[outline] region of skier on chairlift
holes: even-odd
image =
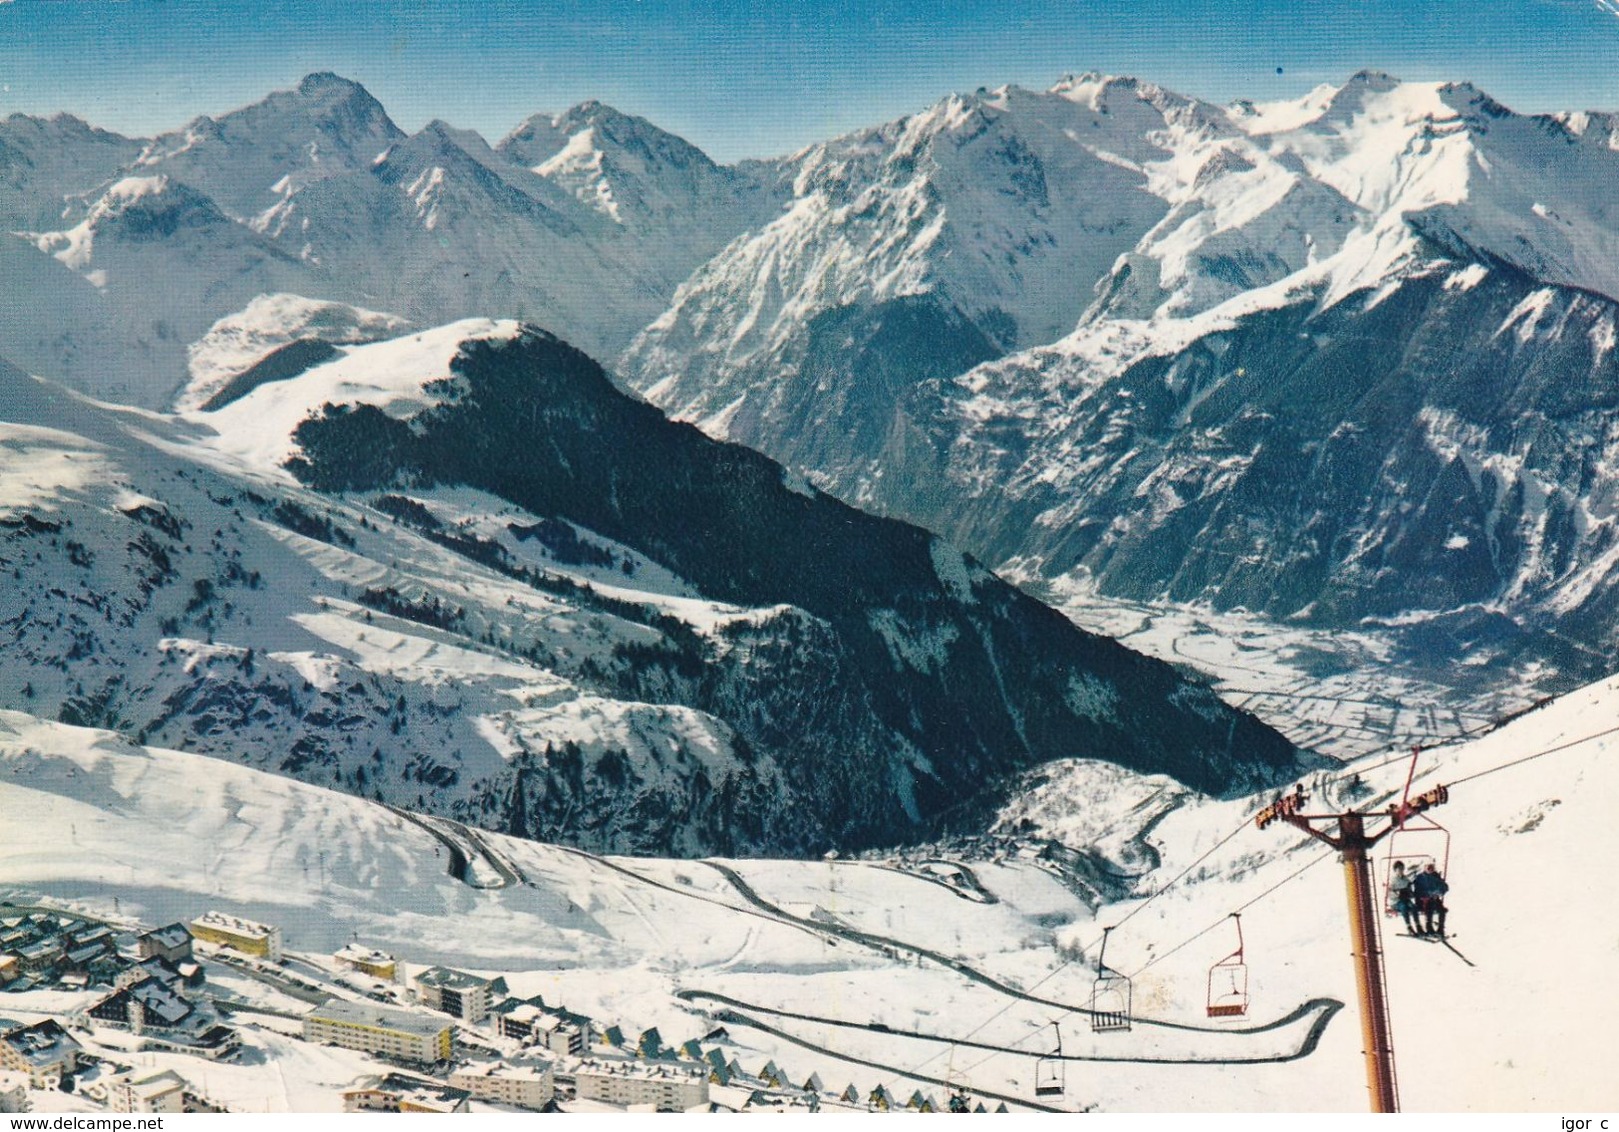
[[[1448,884],[1438,872],[1434,864],[1430,863],[1411,881],[1411,889],[1416,898],[1424,923],[1423,934],[1444,937],[1447,910],[1442,898],[1448,891]]]
[[[1405,863],[1396,861],[1393,866],[1393,871],[1389,886],[1393,909],[1403,917],[1408,931],[1413,936],[1422,934],[1418,914],[1417,900],[1412,890],[1415,875],[1407,873]]]

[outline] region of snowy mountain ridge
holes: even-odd
[[[436,120],[408,138],[361,85],[317,73],[248,107],[145,141],[117,138],[71,120],[8,119],[0,133],[0,214],[9,229],[0,241],[9,276],[29,285],[0,301],[9,329],[0,339],[0,355],[106,398],[166,409],[187,383],[187,353],[218,320],[239,314],[261,295],[283,293],[393,313],[425,326],[465,317],[516,317],[564,328],[595,354],[611,357],[652,317],[695,266],[772,207],[770,193],[753,176],[716,166],[694,148],[646,123],[592,102],[545,122],[545,133],[572,156],[536,173],[524,163],[521,129],[495,149],[475,133]],[[142,226],[116,225],[137,185],[161,186],[162,215],[145,208]],[[15,244],[20,239],[104,292],[96,300]],[[595,185],[604,186],[613,216],[596,207]],[[176,300],[149,282],[182,282]]]
[[[1055,755],[1083,751],[1177,774],[1216,791],[1292,773],[1301,756],[1278,735],[1162,666],[1078,630],[920,530],[861,515],[804,486],[759,455],[719,446],[615,391],[598,367],[551,336],[513,322],[472,320],[364,345],[323,342],[282,369],[224,386],[182,417],[111,408],[6,368],[0,560],[14,573],[0,615],[12,644],[0,700],[73,722],[90,723],[476,823],[623,851],[797,853],[901,840],[982,820],[1008,774]]]
[[[623,358],[631,382],[678,417],[764,450],[844,499],[930,525],[1029,585],[1216,612],[1247,610],[1317,628],[1385,630],[1406,675],[1449,675],[1463,698],[1544,679],[1542,693],[1597,674],[1619,624],[1612,590],[1611,429],[1619,227],[1611,192],[1619,162],[1609,115],[1518,116],[1467,84],[1407,83],[1369,71],[1289,103],[1212,108],[1133,81],[1086,74],[1040,95],[1011,88],[948,100],[913,120],[846,138],[849,160],[828,166],[835,145],[804,151],[794,210],[706,265]],[[951,162],[974,152],[972,187],[1049,171],[1045,149],[1030,163],[982,137],[1044,136],[1065,153],[1086,153],[1126,180],[1107,199],[1151,202],[1118,255],[1073,276],[1074,328],[1050,343],[1008,352],[982,285],[962,274],[975,249],[1011,265],[1021,253],[982,239],[941,254],[980,198],[956,188]],[[915,230],[884,221],[857,247],[832,198],[861,220],[914,210]],[[1022,207],[1003,187],[1000,215]]]

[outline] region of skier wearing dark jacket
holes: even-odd
[[[1448,884],[1437,871],[1435,866],[1431,863],[1412,880],[1411,888],[1425,922],[1425,934],[1444,936],[1447,911],[1442,898],[1448,891]]]

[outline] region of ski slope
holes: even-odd
[[[355,936],[409,960],[504,973],[516,994],[542,994],[632,1034],[656,1024],[670,1045],[726,1025],[749,1072],[771,1058],[799,1081],[816,1072],[830,1089],[887,1085],[900,1099],[956,1081],[979,1094],[1031,1101],[1036,1054],[1048,1052],[1056,1018],[1068,1057],[1066,1095],[1039,1103],[1107,1111],[1364,1111],[1366,1096],[1339,864],[1293,827],[1253,828],[1263,797],[1220,802],[1093,763],[1057,767],[1002,824],[1026,818],[1074,848],[1093,844],[1139,895],[1093,911],[1038,857],[1036,842],[1003,840],[961,862],[979,887],[973,898],[939,881],[949,868],[894,860],[692,861],[610,858],[478,832],[463,844],[486,855],[482,868],[517,882],[488,888],[453,880],[441,840],[378,804],[196,755],[134,746],[118,736],[2,713],[0,729],[0,877],[10,900],[47,900],[161,924],[215,907],[283,925],[290,952],[327,953]],[[1449,804],[1432,812],[1450,831],[1451,948],[1383,931],[1402,1106],[1419,1112],[1612,1109],[1607,1062],[1619,1009],[1619,911],[1590,897],[1616,845],[1609,813],[1619,780],[1609,746],[1618,741],[1619,677],[1540,708],[1476,740],[1421,753],[1414,788],[1453,782]],[[1410,760],[1388,751],[1306,783],[1314,811],[1354,805],[1379,809],[1400,795]],[[293,1079],[257,1090],[265,1106],[317,1106],[346,1070],[285,1041],[268,1045],[259,1072]],[[1234,948],[1229,912],[1242,911],[1253,1000],[1248,1018],[1210,1020],[1204,1010],[1208,966]],[[1134,978],[1134,1026],[1126,1033],[1092,1033],[1086,1011],[1102,925],[1113,926],[1106,965]],[[33,993],[3,999],[7,1014],[27,1009]],[[1354,772],[1370,791],[1350,796]],[[1397,852],[1422,849],[1410,834]]]

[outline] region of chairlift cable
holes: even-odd
[[[1553,753],[1557,753],[1619,732],[1619,724],[1606,729],[1575,739],[1458,779],[1452,780],[1448,785],[1453,787],[1485,776]]]
[[[1115,924],[1113,928],[1122,926],[1185,877],[1204,861],[1246,829],[1251,819],[1246,818],[1239,825]],[[1523,763],[1619,732],[1619,724],[1453,781],[1450,786],[1459,785]],[[1245,911],[1335,853],[1329,849],[1239,907],[1237,913]],[[1229,914],[1151,960],[1128,977],[1132,979],[1209,932],[1229,918]],[[1014,998],[988,1016],[964,1036],[969,1039],[1024,1000]],[[1001,1052],[1009,1052],[1043,1031],[1043,1026],[1013,1041],[1001,1051],[989,1055],[962,1070],[966,1075]],[[1024,989],[1024,993],[1032,992],[1074,963],[1075,959],[1067,959]],[[916,1065],[910,1072],[900,1074],[890,1080],[898,1081],[943,1056],[946,1051],[939,1051]],[[1402,754],[1363,770],[1371,770],[1407,759],[1407,754]],[[1070,1008],[1055,1020],[1054,1025],[1078,1012],[1077,1008]]]
[[[1244,904],[1240,905],[1235,911],[1239,915],[1247,910],[1314,866],[1334,855],[1334,850],[1327,850]],[[1216,921],[1175,946],[1175,947],[1157,956],[1130,975],[1132,979],[1138,976],[1154,965],[1224,924],[1231,914],[1229,913]],[[1294,848],[1301,847],[1308,842],[1302,842]]]

